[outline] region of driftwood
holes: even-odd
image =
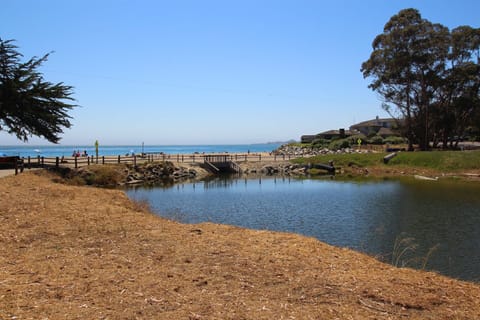
[[[414,175],[414,178],[418,180],[436,181],[438,180],[438,177],[433,178],[419,175]]]
[[[383,159],[385,164],[386,164],[392,159],[397,156],[397,153],[395,152],[390,154],[389,154],[384,157]]]

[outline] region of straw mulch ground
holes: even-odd
[[[480,285],[457,281],[436,274],[392,267],[360,253],[330,246],[313,239],[291,234],[247,230],[235,227],[211,224],[187,225],[165,220],[147,212],[142,204],[130,202],[122,191],[69,186],[52,182],[50,177],[28,173],[0,179],[0,319],[476,319],[480,318]]]

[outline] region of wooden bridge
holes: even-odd
[[[206,169],[215,173],[241,173],[242,171],[240,167],[237,163],[233,161],[231,155],[208,155],[204,157],[204,164]]]

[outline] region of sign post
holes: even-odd
[[[96,159],[96,164],[98,164],[98,151],[99,143],[97,139],[95,142]]]

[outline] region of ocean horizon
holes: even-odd
[[[231,144],[209,145],[115,145],[111,145],[99,146],[99,156],[113,156],[130,154],[153,153],[178,154],[209,153],[247,153],[270,152],[278,148],[283,143],[260,143],[256,144]],[[0,156],[7,155],[7,156],[32,157],[42,156],[45,157],[70,156],[75,152],[83,153],[85,151],[90,155],[95,155],[95,147],[92,145],[23,145],[19,146],[0,146]]]

